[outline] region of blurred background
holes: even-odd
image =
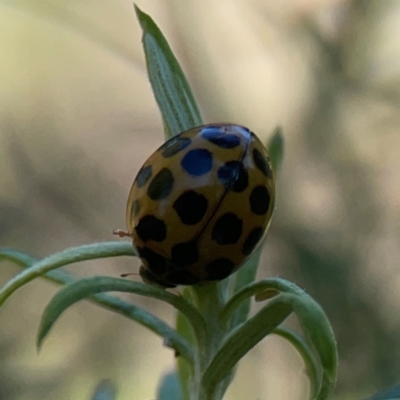
[[[207,0],[187,2],[138,0],[138,5],[158,23],[181,62],[201,106],[205,122],[231,121],[248,126],[266,141],[277,124],[282,126],[286,143],[284,163],[279,177],[277,208],[263,256],[259,277],[280,276],[294,281],[312,295],[326,310],[338,339],[340,362],[336,399],[360,399],[400,380],[400,289],[400,132],[400,1],[362,0]],[[112,229],[125,227],[125,206],[128,193],[138,169],[152,151],[163,142],[162,123],[146,75],[139,27],[130,1],[90,0],[0,0],[0,246],[20,249],[39,257],[79,244],[113,240]],[[154,399],[159,378],[174,367],[174,357],[160,339],[139,326],[84,301],[67,311],[57,324],[39,355],[35,349],[35,335],[43,309],[58,287],[38,279],[17,292],[0,312],[0,400],[89,399],[97,383],[108,378],[118,387],[119,399]],[[236,379],[226,396],[226,400],[257,399],[305,399],[308,386],[301,360],[291,348],[280,339],[269,336],[242,361]],[[139,263],[126,258],[76,264],[68,268],[81,276],[102,275],[118,276],[123,272],[137,271]],[[127,297],[173,323],[174,312],[156,301]],[[17,267],[2,262],[0,272],[3,283],[19,272]]]

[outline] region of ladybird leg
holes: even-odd
[[[132,237],[132,234],[128,232],[124,231],[120,229],[116,229],[111,232],[115,235],[119,236],[120,238],[125,237]]]

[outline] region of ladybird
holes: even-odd
[[[243,126],[219,123],[197,127],[176,135],[165,143],[149,157],[136,176],[129,195],[126,214],[128,231],[138,255],[142,262],[139,273],[145,282],[165,287],[202,284],[222,280],[237,270],[252,253],[261,241],[269,226],[274,208],[275,196],[275,182],[273,169],[265,147],[255,134]]]

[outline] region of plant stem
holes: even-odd
[[[193,293],[197,306],[205,321],[207,331],[205,334],[206,339],[205,343],[199,345],[195,359],[195,364],[194,373],[190,390],[190,400],[221,400],[225,390],[222,388],[209,388],[202,385],[204,372],[210,362],[218,350],[221,346],[227,332],[227,326],[226,322],[221,322],[220,313],[226,302],[226,294],[223,286],[219,283],[202,286],[193,287]]]

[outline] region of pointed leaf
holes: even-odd
[[[133,293],[162,300],[170,304],[185,315],[192,325],[197,338],[204,341],[204,337],[205,328],[204,321],[198,311],[185,300],[181,297],[170,293],[160,288],[146,284],[127,280],[100,276],[81,279],[65,287],[56,294],[46,308],[42,317],[42,321],[39,329],[38,342],[39,347],[55,322],[64,311],[73,304],[87,297],[103,292],[116,291]],[[165,342],[171,345],[169,338],[167,337]],[[179,355],[183,355],[178,351]]]
[[[237,272],[234,277],[235,281],[235,293],[239,292],[242,288],[251,283],[254,282],[256,275],[262,251],[262,246],[260,246],[251,257]],[[251,299],[247,298],[238,306],[233,317],[231,326],[235,327],[239,325],[245,321],[249,315],[251,303]]]
[[[126,302],[118,298],[104,294],[97,294],[87,299],[87,300],[97,305],[124,316],[146,327],[158,335],[168,339],[170,347],[174,348],[177,354],[190,354],[192,351],[187,343],[181,344],[180,339],[175,330],[170,327],[164,322],[141,308]],[[25,268],[30,267],[30,264],[38,261],[28,254],[6,249],[0,251],[0,258],[6,259],[15,263]],[[42,276],[46,280],[65,285],[77,280],[78,278],[66,271],[58,270],[48,272]],[[179,361],[184,357],[178,357]],[[193,358],[192,354],[189,358]]]
[[[265,306],[254,316],[244,323],[231,333],[217,353],[205,371],[203,378],[203,385],[206,389],[210,397],[217,388],[218,384],[230,373],[232,369],[245,354],[281,324],[289,315],[292,311],[292,305],[286,294],[281,294],[272,300]]]
[[[175,350],[175,353],[180,355],[177,359],[184,358],[189,365],[193,365],[193,352],[192,348],[176,331],[163,321],[147,311],[133,304],[124,301],[116,297],[101,293],[86,299],[109,310],[115,312],[136,322],[147,328],[164,339],[164,344],[167,343],[169,347]]]
[[[182,400],[181,389],[177,375],[175,372],[170,372],[164,376],[158,389],[157,400]]]
[[[116,387],[111,381],[107,380],[104,380],[98,384],[92,397],[91,396],[91,400],[116,400],[117,392]]]
[[[325,399],[332,389],[336,381],[337,367],[337,351],[335,338],[332,329],[326,316],[321,307],[307,294],[293,283],[279,278],[271,278],[262,280],[249,285],[244,288],[230,299],[221,313],[221,320],[228,320],[240,304],[251,296],[255,295],[257,299],[262,300],[265,298],[270,298],[270,290],[288,294],[293,310],[297,316],[308,341],[317,354],[322,366],[323,374],[321,390],[317,399]]]
[[[319,400],[325,400],[332,390],[336,382],[337,376],[337,368],[338,360],[336,340],[331,326],[327,317],[323,310],[316,301],[308,295],[304,293],[303,295],[291,295],[291,303],[294,311],[300,323],[307,340],[316,352],[322,365],[323,374],[323,378],[321,390],[317,398]]]
[[[276,173],[278,173],[282,163],[284,154],[284,140],[282,131],[281,127],[277,127],[273,132],[267,144],[267,148],[273,166]]]
[[[100,258],[122,256],[136,256],[131,243],[113,242],[105,242],[81,246],[65,250],[59,253],[54,254],[46,258],[39,261],[23,271],[15,277],[7,282],[0,290],[0,307],[4,304],[7,299],[17,290],[34,279],[50,271],[60,267],[66,265],[82,261]],[[2,254],[5,255],[4,249]]]
[[[303,290],[291,282],[280,278],[268,278],[250,284],[246,286],[241,290],[234,295],[226,304],[224,308],[221,313],[221,319],[226,321],[229,320],[234,312],[240,307],[243,302],[247,301],[250,297],[264,293],[268,291],[273,290],[277,293],[281,292],[283,293],[304,294]]]
[[[289,341],[301,355],[305,364],[307,375],[309,378],[311,387],[310,390],[310,400],[316,399],[321,390],[322,384],[322,372],[317,360],[313,352],[306,341],[299,335],[295,332],[285,328],[276,328],[272,333],[281,337]]]
[[[400,383],[396,385],[383,391],[379,392],[371,397],[366,400],[399,400],[400,398]]]
[[[143,36],[142,38],[146,59],[147,68],[149,77],[156,100],[161,112],[164,122],[167,126],[166,133],[173,136],[197,126],[202,125],[202,121],[197,104],[182,69],[172,51],[167,41],[162,33],[151,17],[143,12],[135,5],[136,14],[143,31]]]
[[[31,265],[37,261],[37,259],[30,255],[26,253],[7,248],[4,248],[0,249],[0,260],[3,260],[12,262],[18,265],[23,267],[27,267]]]

